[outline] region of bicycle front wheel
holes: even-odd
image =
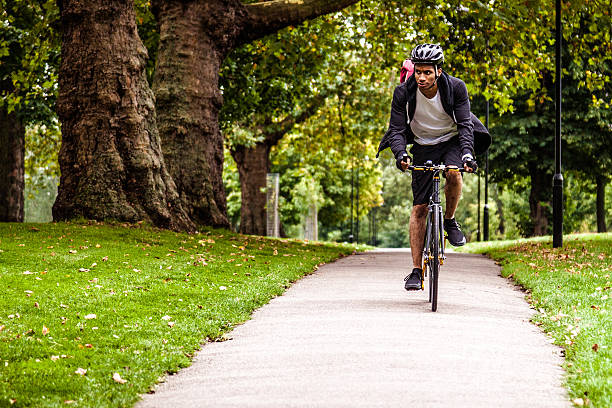
[[[438,281],[439,270],[440,240],[439,230],[440,226],[440,218],[438,214],[437,207],[433,212],[431,219],[432,224],[430,240],[430,258],[428,262],[429,268],[430,297],[432,309],[434,313],[437,309]]]

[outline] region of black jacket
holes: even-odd
[[[448,115],[454,120],[457,125],[458,134],[460,146],[463,154],[469,153],[473,155],[484,153],[488,148],[491,142],[491,138],[488,131],[476,116],[471,113],[469,100],[466,86],[464,82],[443,72],[437,82],[443,108]],[[406,150],[406,145],[414,143],[414,135],[409,124],[415,114],[417,85],[413,74],[405,82],[396,87],[393,97],[389,127],[379,145],[377,156],[383,150],[390,147],[395,157]]]

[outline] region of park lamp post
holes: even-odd
[[[561,0],[556,0],[556,39],[555,43],[556,47],[556,113],[555,140],[555,172],[553,178],[553,248],[558,248],[563,246],[563,177],[561,173],[561,116],[562,88],[561,81],[562,71],[561,55],[562,49],[561,45],[562,39],[561,10]]]
[[[488,184],[489,162],[489,156],[488,149],[485,153],[485,169],[484,182],[485,186],[484,197],[483,225],[483,235],[484,241],[489,241],[489,216],[488,193]],[[485,125],[488,131],[489,127],[489,98],[486,101],[486,108]]]

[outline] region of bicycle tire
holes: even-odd
[[[423,256],[425,260],[423,269],[424,277],[423,275],[423,281],[426,275],[431,279],[431,274],[429,260],[431,258],[431,254],[430,250],[431,246],[430,243],[432,226],[431,225],[431,214],[429,211],[426,220],[426,232],[424,238],[424,247]],[[432,300],[431,281],[428,285],[429,298],[428,301],[430,304]]]
[[[438,208],[434,208],[432,216],[431,241],[430,239],[431,248],[430,253],[431,255],[428,263],[430,266],[430,287],[432,311],[435,312],[437,309],[438,285],[439,262],[440,240],[439,229],[440,220]]]

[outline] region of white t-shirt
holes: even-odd
[[[435,145],[447,141],[458,134],[457,126],[453,119],[444,111],[438,91],[432,99],[428,99],[419,88],[416,93],[416,107],[413,119],[410,124],[412,130],[415,136],[415,143],[422,145]]]

